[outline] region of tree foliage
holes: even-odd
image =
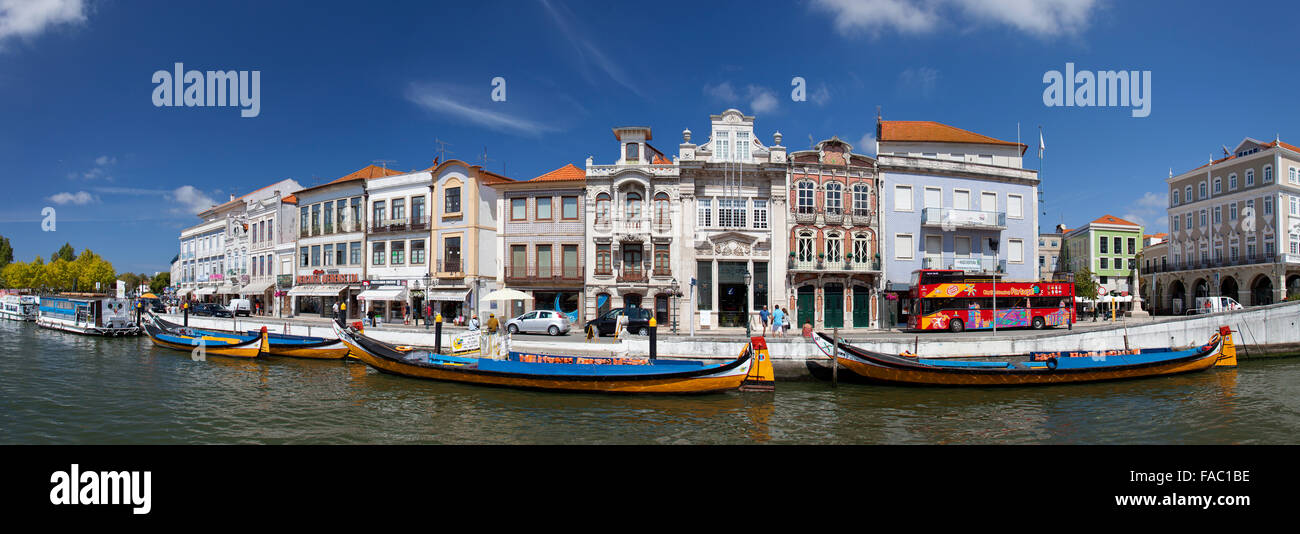
[[[89,292],[95,290],[95,284],[99,282],[101,291],[110,291],[117,276],[112,264],[88,249],[83,250],[79,256],[72,256],[70,244],[59,250],[47,264],[42,257],[38,256],[31,262],[16,262],[8,264],[0,272],[6,287],[48,291],[76,291]]]
[[[1090,300],[1096,299],[1099,286],[1094,279],[1094,275],[1089,268],[1083,267],[1074,272],[1075,295]]]

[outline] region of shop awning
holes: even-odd
[[[236,296],[240,294],[240,290],[232,286],[225,286],[218,291],[219,294],[224,295],[234,295]]]
[[[173,295],[178,298],[183,298],[189,294],[194,291],[193,288],[186,288],[178,291]]]
[[[306,285],[302,286],[297,286],[291,289],[288,294],[291,296],[336,296],[348,286],[343,285]]]
[[[426,300],[435,301],[445,301],[464,302],[469,292],[469,289],[457,289],[453,290],[426,290]]]
[[[211,286],[200,288],[194,291],[194,296],[201,296],[212,295],[216,293],[216,288]]]
[[[261,281],[253,281],[248,285],[240,289],[239,293],[242,295],[259,295],[274,286],[275,282],[274,280],[265,280]]]
[[[364,291],[358,295],[358,299],[363,299],[369,301],[403,301],[407,300],[407,289],[403,287],[381,287],[379,288],[371,289]]]

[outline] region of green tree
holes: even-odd
[[[154,294],[161,295],[165,288],[170,285],[170,271],[164,271],[153,277],[149,284],[151,290]]]
[[[1094,275],[1088,267],[1083,267],[1075,271],[1074,275],[1075,295],[1088,300],[1095,300],[1099,286],[1094,279]]]
[[[3,236],[0,236],[0,269],[13,262],[13,250],[9,239]]]
[[[50,261],[53,262],[58,259],[62,259],[70,262],[76,260],[75,250],[71,247],[70,243],[65,243],[58,251],[51,255]]]

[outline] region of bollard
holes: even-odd
[[[657,320],[652,316],[649,322],[649,360],[653,362],[656,361],[657,355]]]
[[[341,329],[345,327],[345,322],[344,318],[346,317],[346,302],[340,303],[339,311],[335,319]]]
[[[184,321],[183,323],[185,327],[188,327],[189,307],[189,303],[188,301],[183,304],[183,311]]]
[[[441,341],[443,320],[440,313],[435,316],[435,345],[434,352],[437,354],[441,354]],[[427,328],[427,321],[426,326]]]

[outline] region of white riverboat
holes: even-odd
[[[37,325],[47,328],[88,335],[111,336],[129,336],[138,335],[141,331],[134,319],[134,311],[129,299],[58,297],[41,297],[39,308],[39,315],[36,321]]]
[[[33,296],[5,295],[0,300],[0,318],[19,321],[35,321],[38,315],[38,310],[39,302],[38,298]]]

